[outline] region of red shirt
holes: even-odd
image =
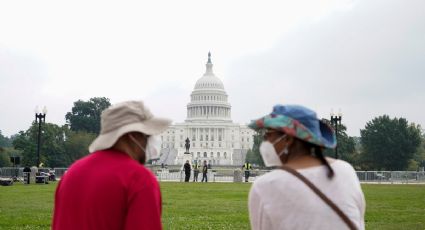
[[[103,229],[147,229],[151,230],[162,229],[161,220],[161,196],[159,186],[157,181],[153,174],[147,169],[124,153],[112,150],[104,150],[93,153],[74,163],[61,179],[56,190],[53,222],[52,229],[68,230]]]

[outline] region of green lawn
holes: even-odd
[[[247,207],[247,198],[250,184],[224,183],[179,183],[163,182],[161,186],[163,198],[163,224],[165,229],[249,229],[249,223]],[[362,185],[367,201],[366,223],[367,229],[425,229],[425,185]],[[12,186],[0,187],[0,229],[50,229],[51,213],[53,205],[53,199],[56,183],[45,185],[24,185],[16,183]]]

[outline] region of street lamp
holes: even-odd
[[[336,140],[338,137],[338,126],[342,125],[341,124],[342,116],[341,110],[340,108],[338,114],[334,114],[333,110],[331,110],[331,124],[334,126],[335,130]],[[338,159],[338,144],[337,145],[335,148],[335,158]],[[337,142],[338,143],[338,139]]]
[[[36,118],[35,122],[39,124],[38,133],[37,151],[37,167],[40,167],[40,153],[41,135],[41,125],[44,121],[45,123],[45,118],[47,113],[47,109],[45,105],[42,111],[41,112],[38,106],[37,106],[35,110],[35,118]]]

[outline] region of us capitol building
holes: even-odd
[[[228,95],[225,90],[222,82],[213,72],[213,65],[211,61],[211,54],[208,52],[208,60],[206,64],[206,71],[200,79],[198,79],[190,96],[191,100],[187,105],[187,117],[184,123],[176,123],[160,135],[162,141],[161,148],[161,157],[155,164],[182,165],[187,158],[193,163],[197,161],[200,165],[205,160],[212,165],[241,165],[244,163],[247,151],[252,148],[254,131],[250,129],[245,125],[233,123],[231,117],[231,106],[228,102]],[[185,141],[188,137],[190,141],[190,154],[186,154]]]

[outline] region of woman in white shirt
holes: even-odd
[[[260,177],[254,182],[249,195],[249,210],[251,226],[254,230],[293,229],[350,229],[348,224],[323,200],[301,180],[290,173],[279,168],[284,166],[295,170],[312,183],[344,213],[351,225],[351,229],[364,229],[365,200],[359,181],[354,170],[351,165],[344,161],[322,156],[323,148],[336,148],[336,138],[334,133],[328,125],[318,120],[315,112],[302,106],[294,105],[275,105],[272,113],[252,122],[249,127],[255,130],[262,130],[264,134],[264,140],[260,146],[260,152],[266,166],[271,167],[278,167],[275,170]]]

